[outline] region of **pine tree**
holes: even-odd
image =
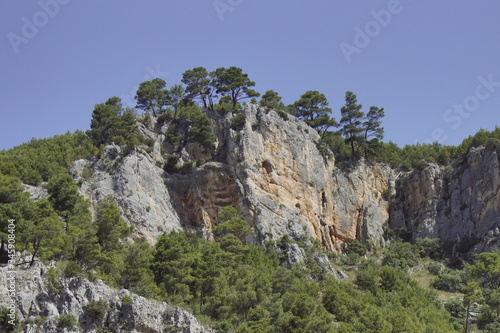
[[[278,95],[278,93],[273,90],[269,90],[264,93],[259,103],[263,106],[269,109],[275,110],[279,110],[281,108],[282,102],[281,104],[282,97]]]
[[[186,70],[183,74],[183,79],[180,81],[186,85],[186,97],[191,100],[197,99],[201,100],[204,107],[213,109],[213,96],[215,92],[215,88],[211,83],[212,78],[209,75],[208,71],[203,67],[197,67],[190,70]]]
[[[260,96],[260,94],[249,87],[255,86],[255,83],[248,78],[248,74],[243,73],[241,68],[239,68],[232,66],[234,67],[227,68],[221,67],[217,69],[211,74],[213,77],[213,85],[216,89],[216,93],[221,95],[230,97],[233,107],[235,107],[239,100]]]
[[[168,102],[168,93],[166,89],[165,90],[166,83],[163,79],[159,78],[155,78],[150,81],[145,81],[140,84],[136,94],[135,98],[137,102],[137,108],[143,109],[147,113],[151,112],[155,116],[161,114]]]
[[[287,107],[290,113],[303,120],[310,126],[316,129],[323,138],[328,128],[338,126],[338,123],[330,116],[331,112],[331,108],[328,107],[328,102],[324,94],[323,94],[318,91],[308,91],[301,96],[300,99]]]
[[[364,123],[363,121],[364,133],[364,141],[365,158],[368,159],[368,152],[375,150],[375,145],[381,141],[384,136],[384,129],[381,125],[381,120],[384,116],[384,108],[380,108],[372,106],[367,114]]]
[[[341,121],[340,119],[341,132],[345,139],[346,143],[351,146],[351,152],[354,157],[355,154],[358,147],[362,145],[364,140],[363,133],[363,124],[364,114],[361,110],[362,106],[361,104],[357,104],[357,98],[355,94],[349,91],[347,91],[345,95],[345,105],[341,109]]]

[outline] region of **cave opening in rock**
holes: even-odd
[[[268,160],[264,160],[262,163],[262,167],[266,170],[266,173],[271,174],[273,170],[273,166]]]

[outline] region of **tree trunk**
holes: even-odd
[[[470,302],[469,304],[468,302],[466,311],[465,326],[465,333],[468,333],[469,323],[470,307]]]
[[[30,267],[34,264],[35,258],[36,255],[38,251],[40,246],[39,242],[33,244],[34,251],[32,255],[32,258],[30,262]]]

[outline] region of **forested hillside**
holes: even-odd
[[[252,88],[256,85],[239,67],[219,68],[210,72],[201,66],[184,72],[180,83],[167,88],[166,82],[158,78],[141,83],[136,96],[137,108],[125,108],[117,96],[95,106],[89,130],[33,140],[0,153],[0,253],[3,270],[13,266],[24,273],[42,266],[41,281],[47,299],[55,300],[69,281],[101,280],[108,286],[181,308],[194,314],[206,329],[221,332],[453,332],[457,331],[500,332],[500,265],[497,185],[497,164],[492,164],[493,176],[484,172],[485,196],[476,204],[481,212],[475,215],[472,200],[456,203],[447,197],[454,179],[477,167],[472,157],[479,152],[495,163],[499,163],[500,129],[478,132],[457,146],[444,146],[438,143],[399,146],[384,141],[383,108],[371,105],[366,113],[353,92],[348,91],[337,121],[324,94],[309,90],[287,107],[277,92],[270,90],[261,95]],[[116,304],[92,297],[85,301],[81,311],[58,308],[57,314],[16,306],[16,323],[11,325],[7,300],[0,309],[0,328],[5,331],[22,331],[28,327],[46,330],[67,328],[79,331],[119,332],[112,323],[113,313],[134,303],[130,297]],[[444,216],[455,225],[473,223],[449,216],[476,216],[488,229],[476,226],[460,229],[459,242],[442,238]],[[428,170],[435,170],[431,195],[428,190],[416,206],[407,207],[413,193],[402,181],[424,188]],[[469,215],[455,213],[456,204],[472,211]],[[15,304],[21,304],[23,295],[17,294]],[[129,323],[125,330],[138,329]],[[15,238],[10,225],[15,221]]]

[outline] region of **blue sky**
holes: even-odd
[[[38,1],[1,1],[0,6],[0,149],[6,149],[35,138],[44,138],[70,131],[88,129],[94,105],[114,95],[123,98],[125,104],[132,104],[135,90],[139,83],[157,76],[165,79],[168,85],[179,84],[183,71],[199,66],[212,70],[218,67],[240,66],[256,84],[256,90],[262,93],[269,89],[278,91],[287,105],[308,90],[318,90],[326,95],[337,119],[347,90],[353,91],[366,112],[372,105],[385,108],[385,141],[392,140],[401,146],[419,141],[439,141],[444,144],[456,144],[481,128],[492,130],[499,124],[500,90],[500,19],[500,2],[494,0],[474,1],[436,1],[386,0],[382,1],[224,0],[141,1],[123,0],[42,0]]]

